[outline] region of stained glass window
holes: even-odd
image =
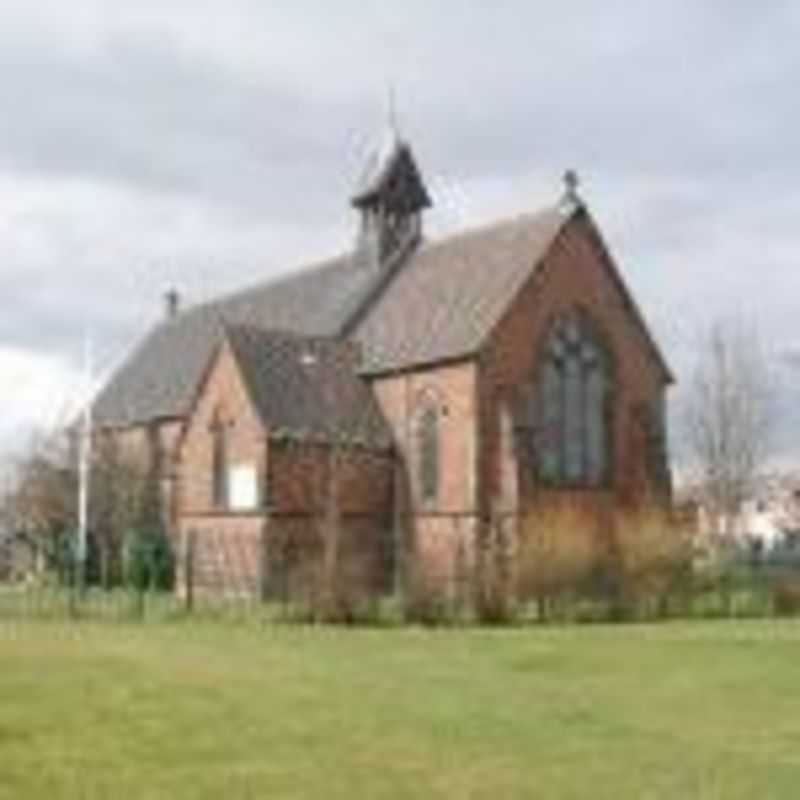
[[[419,473],[420,494],[423,501],[428,502],[435,500],[438,494],[439,474],[439,419],[438,410],[434,402],[430,400],[425,400],[420,412],[418,421]]]
[[[220,419],[219,414],[215,412],[210,428],[212,440],[212,504],[218,508],[226,508],[228,504],[227,466],[227,453],[226,430],[224,422]]]
[[[607,480],[610,464],[609,398],[612,387],[611,363],[608,354],[587,317],[579,311],[573,311],[556,318],[547,336],[537,374],[535,443],[534,447],[539,477],[543,482],[570,485],[597,485]]]

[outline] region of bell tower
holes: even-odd
[[[422,235],[422,212],[432,204],[409,144],[399,135],[395,121],[391,118],[382,143],[371,155],[351,201],[361,216],[357,250],[362,257],[378,268],[391,261],[395,255],[416,244]]]

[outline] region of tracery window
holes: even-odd
[[[536,414],[534,449],[538,476],[545,483],[568,485],[600,485],[608,479],[611,465],[611,396],[613,378],[609,353],[585,313],[574,310],[555,318],[547,335],[538,366],[535,397]]]
[[[437,498],[439,489],[439,471],[440,467],[439,440],[439,410],[434,398],[426,397],[422,399],[418,414],[418,470],[420,497],[425,502],[432,502]]]

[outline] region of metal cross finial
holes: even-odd
[[[565,195],[570,199],[577,200],[578,196],[578,188],[580,184],[580,180],[577,172],[573,169],[568,169],[564,174]]]
[[[175,287],[170,287],[164,294],[166,317],[168,320],[176,317],[179,311],[180,295]]]
[[[576,171],[572,169],[568,169],[564,174],[563,178],[564,184],[564,192],[559,205],[563,212],[569,214],[582,205],[582,201],[578,193],[578,188],[580,184],[580,180]]]

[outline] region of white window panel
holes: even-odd
[[[258,508],[258,489],[257,470],[254,464],[239,464],[230,468],[228,485],[229,497],[229,506],[232,510],[241,511],[252,510]]]

